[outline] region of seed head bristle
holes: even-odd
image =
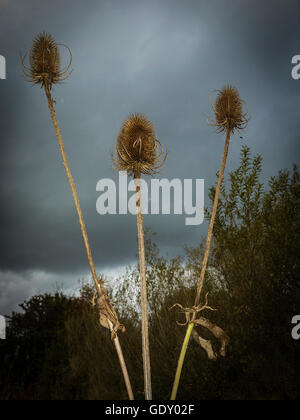
[[[156,136],[156,133],[153,125],[144,115],[138,114],[133,114],[127,118],[122,125],[117,138],[116,149],[116,158],[113,157],[113,161],[117,170],[122,171],[127,171],[130,175],[139,176],[142,174],[153,175],[159,172],[165,161],[167,156],[162,145]]]
[[[29,54],[29,68],[24,64],[25,56],[22,60],[23,71],[28,80],[33,83],[43,87],[48,86],[50,90],[54,84],[59,84],[68,78],[70,74],[69,70],[72,62],[72,55],[70,49],[64,45],[68,50],[70,55],[70,59],[69,63],[65,69],[61,69],[61,63],[59,50],[59,46],[64,44],[57,44],[53,37],[45,32],[42,32],[35,38]]]
[[[249,121],[247,118],[247,111],[245,114],[243,111],[243,102],[240,97],[238,90],[232,86],[227,86],[222,89],[218,93],[216,100],[215,105],[212,105],[215,113],[215,118],[213,121],[209,121],[210,125],[217,127],[217,132],[225,132],[229,131],[233,134],[236,130],[240,130],[245,129]]]

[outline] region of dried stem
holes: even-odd
[[[88,237],[79,200],[74,180],[71,173],[67,158],[59,126],[57,120],[53,104],[53,101],[49,85],[46,83],[44,86],[45,91],[51,116],[62,157],[63,162],[71,189],[77,212],[87,255],[90,268],[95,285],[99,298],[103,295],[101,284],[98,280],[89,243]],[[130,400],[134,400],[134,398],[127,369],[117,334],[115,334],[113,339],[118,356],[128,394]],[[113,331],[113,324],[109,321],[110,330]]]
[[[114,339],[113,339],[117,353],[122,371],[125,384],[127,390],[128,396],[130,400],[134,400],[134,397],[128,372],[127,369],[126,363],[123,354],[122,349],[120,344],[119,339],[117,334],[115,334]],[[113,331],[113,326],[110,320],[108,320],[109,326],[110,326],[110,330]]]
[[[203,288],[204,280],[206,272],[208,260],[210,252],[214,226],[217,210],[221,188],[224,176],[225,169],[229,150],[231,132],[228,128],[225,145],[221,167],[219,175],[218,180],[211,217],[208,232],[204,257],[203,261],[202,266],[195,302],[195,306],[198,306],[200,302],[201,294]]]
[[[142,346],[143,358],[144,380],[145,400],[152,400],[151,370],[150,358],[149,339],[148,321],[147,298],[146,271],[145,251],[144,242],[143,217],[141,207],[141,173],[135,173],[136,197],[137,221],[138,236],[139,258],[140,277],[141,285],[141,297],[142,319]]]

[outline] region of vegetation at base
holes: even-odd
[[[205,280],[205,292],[210,292],[210,305],[219,310],[210,314],[210,319],[224,329],[231,338],[227,358],[210,361],[196,342],[191,341],[183,370],[178,399],[205,400],[238,399],[300,399],[300,342],[291,339],[292,317],[300,311],[300,179],[298,169],[280,171],[277,176],[270,179],[268,187],[261,185],[262,157],[251,155],[249,148],[243,147],[240,165],[223,184],[214,231],[213,247]],[[10,317],[6,340],[0,341],[0,398],[11,400],[70,400],[127,399],[127,394],[109,331],[100,326],[97,312],[91,304],[93,293],[92,286],[84,285],[78,297],[69,297],[60,293],[35,296],[21,305],[22,313],[15,313]],[[175,323],[186,319],[177,309],[169,310],[176,302],[189,307],[194,299],[196,285],[200,275],[203,252],[203,242],[196,248],[185,247],[185,256],[169,259],[161,255],[153,239],[148,237],[146,244],[147,276],[149,300],[150,344],[154,399],[169,399],[179,353],[186,329]],[[121,322],[126,325],[126,333],[119,335],[136,398],[143,399],[143,371],[138,297],[139,267],[129,267],[123,279],[117,279],[115,289],[111,291]],[[214,198],[214,188],[211,188],[210,198]],[[207,331],[202,330],[204,338]]]

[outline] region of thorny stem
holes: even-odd
[[[231,133],[231,129],[228,129],[226,139],[222,162],[217,185],[211,217],[208,232],[204,257],[199,281],[197,291],[195,302],[195,307],[199,305],[205,277],[211,245],[215,220],[217,212],[218,203],[226,165],[229,149]],[[175,400],[176,398],[180,380],[183,365],[189,340],[194,327],[194,323],[190,323],[188,327],[183,345],[179,359],[176,373],[171,397],[171,400]]]
[[[94,264],[85,224],[76,188],[67,159],[65,150],[60,130],[53,105],[53,101],[50,90],[49,85],[45,84],[45,91],[51,116],[63,161],[67,176],[71,189],[77,212],[87,255],[90,268],[97,292],[100,298],[103,294],[102,289],[98,279]],[[127,369],[117,334],[115,334],[114,343],[119,359],[124,379],[130,401],[134,399],[134,398]],[[113,326],[109,320],[109,325],[112,332]]]
[[[145,255],[144,238],[143,221],[143,217],[141,207],[141,173],[135,173],[136,195],[137,220],[138,236],[139,258],[140,277],[141,283],[141,297],[142,319],[142,346],[143,358],[144,380],[145,400],[152,400],[151,370],[150,358],[149,339],[148,321],[147,302],[146,268]]]

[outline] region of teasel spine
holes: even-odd
[[[64,44],[58,44],[52,36],[46,32],[42,32],[36,36],[32,47],[29,54],[29,59],[30,67],[25,66],[25,61],[26,55],[21,58],[23,72],[29,82],[42,87],[48,86],[51,92],[52,85],[57,84],[62,84],[69,77],[72,72],[71,67],[73,58],[70,48]],[[70,58],[69,62],[65,68],[61,70],[61,63],[60,59],[59,46],[62,46],[68,50]]]
[[[116,147],[116,159],[112,154],[112,158],[115,168],[120,171],[127,171],[129,175],[136,177],[143,174],[152,176],[159,173],[164,164],[168,154],[168,151],[164,149],[162,144],[157,137],[153,125],[143,114],[133,113],[126,119],[122,125],[118,135]]]

